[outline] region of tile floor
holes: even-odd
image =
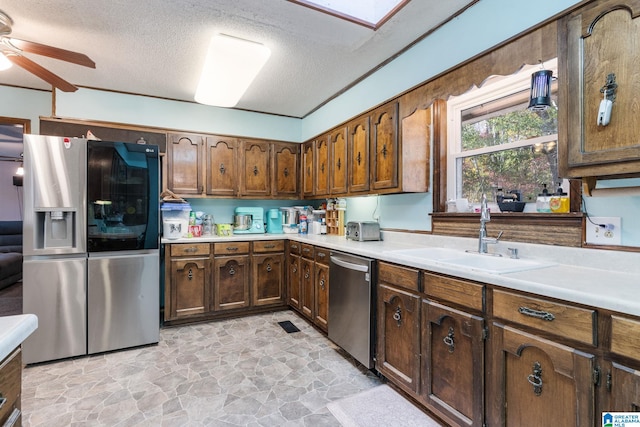
[[[336,426],[340,425],[327,408],[328,403],[379,385],[380,380],[352,359],[292,311],[271,313],[222,321],[162,329],[158,345],[26,367],[24,371],[22,401],[24,426]],[[291,320],[301,331],[288,335],[276,322]]]

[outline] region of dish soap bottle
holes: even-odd
[[[558,188],[555,194],[551,196],[549,204],[550,206],[551,212],[558,213],[568,213],[570,208],[569,198],[567,193],[564,192],[561,186],[561,183],[558,183]]]
[[[542,192],[538,194],[536,201],[536,208],[537,212],[546,213],[551,212],[550,205],[550,196],[547,189],[546,184],[543,184]]]

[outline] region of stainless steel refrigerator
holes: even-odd
[[[59,137],[25,135],[24,146],[23,312],[37,314],[40,326],[23,344],[24,363],[35,363],[114,350],[159,342],[159,163],[157,146]]]

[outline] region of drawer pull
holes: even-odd
[[[266,244],[268,245],[264,245],[265,250],[266,249],[270,249],[275,248],[275,245],[273,244]]]
[[[542,371],[541,366],[539,362],[535,362],[533,366],[533,373],[528,376],[528,381],[533,387],[534,392],[536,396],[540,396],[542,392],[542,388],[543,384],[542,377],[541,379]]]
[[[397,326],[400,327],[402,323],[402,319],[401,308],[399,305],[396,309],[395,313],[393,315],[393,319],[397,322]]]
[[[298,245],[293,245],[292,243],[291,248],[294,249],[298,249]]]
[[[184,249],[184,252],[192,253],[193,252],[197,252],[198,248],[196,247],[192,247]]]
[[[526,307],[521,306],[518,310],[521,314],[532,317],[548,321],[552,321],[556,318],[555,317],[554,315],[548,312],[544,311],[536,310]]]
[[[310,252],[310,249],[309,248],[305,248],[304,247],[303,252],[308,253]]]
[[[449,353],[453,353],[455,348],[454,334],[454,330],[451,326],[448,331],[448,336],[444,337],[443,341],[449,348]]]
[[[229,251],[238,251],[239,248],[237,247],[227,247],[226,250]]]
[[[326,257],[326,254],[321,252],[319,254],[318,252],[318,257],[322,258]]]

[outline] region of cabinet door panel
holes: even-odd
[[[283,288],[284,278],[283,280],[284,254],[270,254],[268,255],[254,255],[252,259],[253,263],[253,292],[252,301],[254,306],[279,304],[284,302]]]
[[[274,167],[272,194],[276,196],[289,197],[295,197],[299,196],[298,181],[298,168],[299,144],[278,144],[274,143],[272,148],[273,150],[273,159],[272,163]]]
[[[329,283],[329,267],[323,264],[315,263],[315,314],[314,323],[321,329],[326,332],[328,331],[328,325]]]
[[[237,178],[238,174],[237,161],[238,142],[235,138],[215,137],[207,137],[207,187],[206,191],[207,195],[230,196],[236,195],[238,190]]]
[[[594,425],[595,388],[592,379],[595,357],[570,347],[553,342],[495,322],[492,331],[494,342],[494,365],[495,383],[500,389],[490,393],[497,397],[494,409],[498,412],[491,415],[496,418],[488,421],[493,425],[522,426],[544,426],[552,424],[577,427]]]
[[[315,162],[315,141],[310,141],[303,144],[302,151],[302,174],[303,196],[308,197],[314,195],[314,179],[316,175]]]
[[[331,133],[329,142],[331,159],[330,161],[331,167],[330,174],[331,178],[330,183],[330,191],[331,195],[345,194],[347,191],[347,143],[346,126],[335,130]]]
[[[197,259],[172,259],[170,262],[171,285],[170,306],[169,310],[171,318],[178,318],[192,315],[205,313],[209,311],[210,271],[208,258],[199,258]]]
[[[250,303],[249,296],[249,256],[236,256],[234,257],[216,257],[214,261],[215,271],[213,305],[215,311],[248,307]]]
[[[301,306],[302,314],[310,320],[313,321],[315,315],[314,308],[314,261],[311,259],[301,258],[300,262],[301,270]]]
[[[373,159],[372,164],[372,174],[371,185],[373,189],[386,189],[398,187],[398,167],[399,161],[398,138],[398,102],[393,102],[372,112],[371,117],[371,139]]]
[[[610,399],[606,408],[601,409],[613,412],[640,412],[640,371],[631,368],[617,363],[613,362],[606,380],[606,387],[610,394]]]
[[[288,259],[288,300],[291,307],[299,311],[301,310],[301,273],[300,256],[291,254]]]
[[[261,141],[243,141],[242,147],[241,190],[241,195],[248,196],[265,196],[270,194],[270,172],[269,168],[270,158],[270,147],[269,143]]]
[[[330,187],[330,160],[328,140],[329,136],[325,136],[315,141],[315,161],[314,166],[315,172],[314,191],[314,195],[319,196],[324,196],[329,195]]]
[[[369,117],[365,116],[349,123],[348,128],[349,167],[349,192],[363,192],[369,190]]]
[[[423,324],[422,333],[422,396],[430,404],[462,425],[483,426],[484,390],[484,366],[483,319],[424,299],[422,305]]]
[[[202,157],[204,140],[200,135],[187,135],[169,134],[168,155],[168,168],[167,185],[170,190],[178,194],[199,194],[203,193],[202,174],[203,161]]]
[[[376,367],[382,374],[391,379],[396,384],[407,391],[417,393],[420,374],[420,310],[420,298],[416,295],[395,288],[380,284],[378,288],[378,323],[377,354]]]

